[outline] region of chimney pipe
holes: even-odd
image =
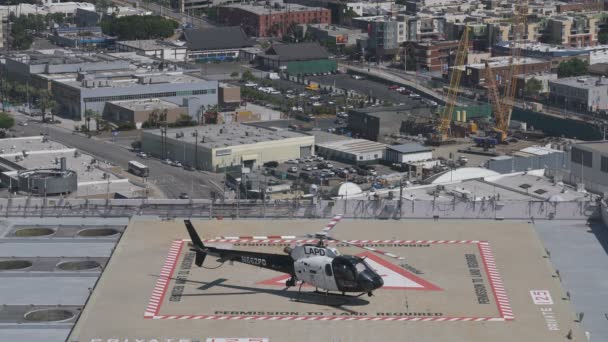
[[[67,169],[66,162],[66,158],[64,157],[63,156],[60,160],[60,165],[61,165],[60,167],[62,171],[65,171]]]

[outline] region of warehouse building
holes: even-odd
[[[243,29],[237,25],[232,27],[192,28],[184,30],[184,38],[186,42],[187,52],[187,59],[195,61],[230,61],[240,58],[241,49],[251,48],[255,45],[255,41],[249,39]]]
[[[384,157],[387,145],[380,143],[363,139],[353,139],[349,140],[343,140],[326,143],[317,144],[317,150],[318,154],[328,159],[340,161],[351,164],[361,165],[370,164],[376,164]]]
[[[179,71],[157,72],[144,72],[140,73],[124,71],[111,71],[92,74],[78,73],[76,79],[57,79],[53,81],[53,94],[64,115],[77,120],[83,117],[86,110],[90,109],[100,113],[105,113],[106,102],[130,100],[161,99],[184,106],[188,102],[196,103],[195,108],[189,108],[189,114],[195,117],[197,109],[201,106],[217,105],[217,94],[218,82],[205,80]]]
[[[548,81],[549,89],[549,99],[552,104],[561,108],[565,108],[579,112],[593,112],[608,109],[608,81],[602,77],[591,77],[581,76],[579,77],[573,77],[557,79]]]
[[[128,41],[119,41],[115,42],[116,50],[120,52],[135,52],[140,54],[157,58],[162,60],[177,61],[185,61],[187,54],[187,47],[182,43],[176,41],[162,40],[132,40]]]
[[[391,163],[407,163],[423,161],[432,159],[432,148],[424,146],[420,144],[416,143],[410,143],[406,144],[388,146],[386,152],[385,160]]]
[[[291,131],[277,131],[241,124],[219,124],[167,130],[165,135],[159,130],[151,130],[142,132],[142,147],[143,151],[155,157],[177,161],[203,170],[217,172],[228,169],[237,169],[241,167],[253,168],[258,167],[269,161],[282,161],[314,155],[314,137]]]
[[[398,135],[407,128],[406,122],[411,119],[423,119],[426,121],[434,116],[432,108],[420,102],[414,104],[388,107],[374,107],[351,109],[348,113],[348,128],[355,136],[366,139],[382,142],[390,142],[392,136]]]
[[[317,73],[331,73],[337,71],[337,62],[333,59],[329,59],[329,55],[325,49],[316,42],[310,43],[288,44],[277,44],[272,46],[263,54],[258,57],[264,67],[275,70],[282,70],[293,75],[301,75]]]

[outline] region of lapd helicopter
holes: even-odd
[[[286,281],[286,287],[294,287],[299,280],[300,284],[299,293],[304,283],[314,286],[317,293],[321,288],[327,295],[331,291],[340,293],[344,296],[353,297],[345,293],[361,293],[355,297],[367,294],[371,297],[374,290],[381,288],[385,284],[380,275],[361,257],[350,255],[341,255],[338,250],[327,246],[324,241],[334,241],[368,250],[383,255],[402,260],[399,256],[369,247],[333,238],[328,234],[342,218],[342,216],[335,216],[323,230],[308,236],[318,239],[318,243],[297,245],[293,247],[284,247],[286,255],[227,249],[205,246],[196,231],[190,220],[184,220],[188,232],[191,238],[192,244],[190,250],[196,252],[195,264],[201,268],[207,255],[219,257],[219,262],[234,261],[260,267],[287,274],[292,277]]]

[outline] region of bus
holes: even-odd
[[[128,166],[128,171],[133,174],[142,177],[148,177],[149,175],[149,168],[145,165],[137,161],[129,161]]]

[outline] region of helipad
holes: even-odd
[[[345,297],[315,293],[312,287],[285,288],[285,275],[248,265],[221,263],[208,256],[203,269],[193,265],[194,253],[189,250],[186,231],[181,221],[167,222],[135,220],[126,231],[70,337],[70,341],[127,341],[177,340],[204,341],[210,338],[267,338],[271,341],[336,341],[410,340],[415,341],[503,341],[521,340],[548,341],[570,337],[584,339],[560,284],[531,226],[526,223],[483,221],[344,221],[334,229],[333,236],[358,244],[379,249],[404,258],[400,260],[339,243],[335,245],[342,254],[355,254],[364,257],[385,280],[385,287],[376,291],[373,296]],[[315,241],[300,240],[280,235],[301,235],[319,230],[326,221],[278,221],[193,221],[195,226],[208,245],[270,253],[283,253],[284,246]],[[256,235],[248,238],[222,238],[222,236]]]

